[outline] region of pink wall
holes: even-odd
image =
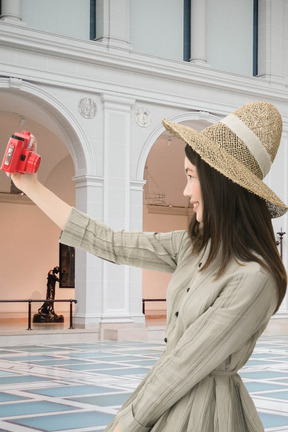
[[[0,228],[1,241],[0,256],[0,299],[46,299],[46,292],[47,272],[59,263],[59,237],[60,231],[35,205],[6,203],[0,202],[1,221]],[[70,204],[74,204],[74,192],[75,188],[72,179],[74,170],[72,161],[70,156],[60,162],[51,172],[46,182],[48,187],[67,200]],[[26,318],[28,305],[24,303],[0,303],[0,318]],[[56,283],[56,298],[74,298],[74,289],[60,289]],[[69,305],[64,303],[54,305],[56,313],[61,313],[69,310]],[[33,303],[33,314],[40,307],[42,303]]]

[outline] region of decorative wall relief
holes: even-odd
[[[136,109],[135,115],[135,119],[138,125],[142,127],[148,127],[152,122],[152,116],[149,110],[143,107],[140,107]]]
[[[86,97],[87,98],[82,98],[79,102],[78,106],[78,110],[81,116],[87,119],[91,119],[95,117],[97,109],[97,106],[94,100],[90,98]]]

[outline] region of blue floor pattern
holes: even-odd
[[[32,346],[0,347],[0,432],[24,432],[31,431],[54,432],[101,432],[161,355],[165,344],[154,342],[149,343],[133,342],[107,342],[65,344],[57,345],[47,344]],[[251,358],[240,373],[248,390],[254,401],[265,428],[265,432],[288,432],[288,336],[275,337],[263,336],[258,342]]]

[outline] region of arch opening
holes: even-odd
[[[138,166],[142,165],[143,177],[146,181],[143,197],[143,230],[151,232],[167,232],[175,230],[187,230],[193,211],[188,199],[183,195],[186,179],[184,172],[185,142],[171,135],[162,126],[154,131],[146,142],[142,153],[146,158],[144,163],[144,158]],[[143,270],[142,287],[143,298],[165,299],[167,287],[172,275],[148,270]],[[169,120],[187,125],[199,131],[218,121],[219,117],[207,113],[192,112],[175,116]],[[166,320],[166,304],[163,300],[155,302],[147,302],[146,311],[146,320]]]

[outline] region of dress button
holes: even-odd
[[[179,316],[179,312],[176,312],[175,315],[177,318]]]
[[[199,269],[202,265],[202,262],[201,261],[198,265]]]
[[[165,336],[164,341],[166,344],[167,342],[167,338]]]
[[[190,287],[187,288],[187,294],[190,290]]]

